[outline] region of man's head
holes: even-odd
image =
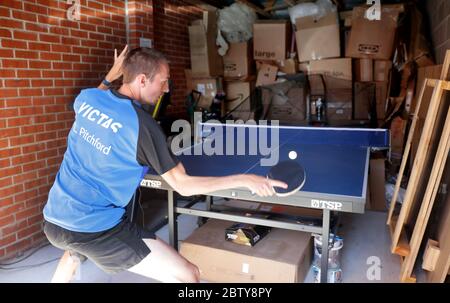
[[[169,70],[168,61],[162,53],[154,49],[141,47],[131,50],[127,55],[123,63],[122,69],[123,73],[123,84],[131,90],[132,97],[141,103],[154,104],[164,93],[169,91]]]

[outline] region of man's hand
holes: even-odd
[[[128,49],[128,45],[126,45],[124,49],[122,51],[118,57],[117,54],[117,49],[115,49],[114,59],[114,63],[111,69],[108,73],[105,78],[108,82],[112,82],[117,79],[121,77],[123,72],[122,69],[122,65],[127,53]]]
[[[243,175],[244,186],[250,189],[254,193],[262,197],[272,196],[275,193],[273,187],[280,187],[285,189],[289,186],[287,184],[281,181],[269,179],[258,175],[249,174],[247,175]]]

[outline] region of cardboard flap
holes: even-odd
[[[296,19],[296,27],[297,31],[305,30],[306,29],[315,28],[333,25],[337,25],[338,24],[338,20],[337,13],[333,12],[333,13],[328,14],[323,17],[319,19],[313,16],[304,17]]]

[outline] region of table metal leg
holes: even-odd
[[[207,196],[206,199],[206,210],[210,211],[211,210],[211,206],[213,202],[213,197],[211,196]]]
[[[329,253],[328,246],[329,240],[330,218],[330,210],[324,209],[323,212],[322,233],[322,245],[321,266],[321,273],[320,282],[323,283],[327,283],[328,267],[328,257]]]
[[[177,221],[176,210],[175,212],[176,207],[174,198],[174,194],[173,190],[168,190],[168,213],[169,235],[169,244],[177,250],[178,250],[178,234]]]

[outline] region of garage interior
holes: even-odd
[[[399,282],[448,283],[450,271],[450,199],[448,194],[450,123],[449,99],[446,92],[450,87],[450,2],[445,0],[376,1],[352,0],[238,0],[234,1],[162,0],[123,1],[115,0],[12,0],[0,2],[0,282],[50,282],[64,253],[49,244],[43,232],[43,209],[67,147],[67,137],[74,121],[73,101],[82,89],[98,87],[113,64],[115,50],[120,53],[123,48],[152,47],[167,55],[170,67],[170,92],[145,109],[161,126],[170,142],[178,133],[171,129],[173,122],[181,119],[194,124],[199,121],[278,121],[281,126],[317,129],[363,129],[368,132],[387,130],[390,145],[386,148],[371,147],[366,174],[362,211],[341,211],[331,209],[329,257],[327,283],[395,283]],[[178,226],[176,240],[180,253],[201,268],[203,282],[274,282],[311,283],[320,281],[320,235],[272,227],[265,229],[252,223],[236,229],[235,222],[175,213]],[[312,227],[324,225],[324,206],[299,207],[219,196],[212,198],[202,195],[186,197],[174,193],[180,207],[264,219],[274,219],[291,224],[304,224]],[[168,192],[140,184],[127,209],[135,222],[169,243],[172,239],[170,234]],[[71,283],[147,283],[156,281],[128,272],[111,275],[105,273],[88,259],[76,268]],[[120,78],[111,85],[117,89],[121,83]]]

